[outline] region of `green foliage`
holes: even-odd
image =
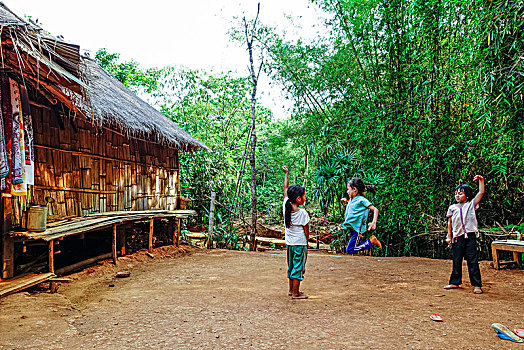
[[[235,77],[228,73],[212,75],[204,72],[179,70],[170,67],[164,71],[160,81],[160,91],[156,96],[163,113],[196,138],[202,141],[213,150],[209,152],[200,151],[193,154],[181,154],[180,158],[182,187],[192,188],[188,191],[189,196],[194,199],[198,208],[209,206],[208,197],[213,190],[217,193],[218,200],[228,205],[232,205],[240,166],[244,152],[245,141],[249,131],[251,107],[249,98],[250,88],[248,79]],[[271,125],[270,112],[259,105],[257,109],[257,122],[263,125]],[[249,173],[245,170],[244,175]]]
[[[280,81],[298,105],[297,120],[301,119],[303,132],[293,134],[296,143],[304,142],[304,133],[318,160],[313,176],[318,200],[325,210],[339,211],[338,200],[343,192],[343,184],[351,174],[338,175],[343,169],[329,149],[358,151],[360,162],[357,170],[366,182],[380,181],[377,197],[371,199],[380,211],[377,235],[385,241],[390,255],[413,254],[431,256],[443,256],[449,254],[437,245],[445,235],[445,211],[453,201],[452,193],[456,184],[470,182],[475,174],[484,174],[488,180],[487,191],[478,214],[481,225],[494,226],[496,222],[518,222],[524,209],[524,189],[523,132],[524,102],[522,92],[524,81],[522,18],[524,2],[520,1],[479,1],[395,0],[391,1],[321,0],[315,2],[329,15],[326,23],[327,35],[309,43],[276,35],[276,30],[268,28],[261,39],[269,50],[269,71],[276,80]],[[427,233],[439,231],[441,236]]]
[[[213,234],[214,234],[213,238],[218,248],[227,248],[235,250],[243,250],[247,241],[246,236],[239,232],[238,231],[238,226],[234,226],[230,219],[230,216],[226,214],[222,214],[221,210],[217,210],[214,217]],[[206,217],[209,217],[209,210],[207,210]]]
[[[97,51],[95,55],[95,60],[105,69],[111,74],[115,76],[118,80],[135,92],[142,92],[151,93],[158,89],[158,81],[162,71],[161,69],[153,68],[142,70],[137,62],[133,61],[117,63],[121,54],[115,53],[109,53],[106,49],[102,48]]]
[[[325,34],[310,42],[278,35],[276,28],[264,27],[257,31],[258,44],[266,50],[266,72],[283,87],[283,95],[296,101],[296,110],[289,120],[274,121],[268,109],[257,105],[257,208],[268,222],[281,222],[283,164],[291,169],[290,185],[307,183],[307,209],[339,221],[343,217],[339,199],[344,195],[346,182],[355,175],[378,187],[377,195],[369,198],[380,211],[376,234],[386,247],[380,253],[387,255],[418,255],[432,257],[446,257],[450,255],[443,243],[446,231],[445,213],[453,198],[453,190],[459,183],[470,183],[476,173],[487,178],[486,191],[478,215],[481,228],[520,223],[524,209],[524,96],[524,43],[523,28],[524,2],[520,0],[470,0],[466,1],[418,0],[318,0],[312,2],[326,12]],[[162,112],[195,137],[207,144],[214,151],[180,155],[181,180],[196,210],[209,207],[208,195],[214,190],[220,202],[246,212],[250,211],[249,165],[240,178],[238,200],[235,195],[249,127],[251,86],[247,77],[238,77],[230,73],[211,73],[171,68],[143,72],[136,63],[117,63],[118,56],[103,51],[96,58],[127,85],[148,91]],[[490,239],[481,238],[481,256],[488,257]],[[231,36],[242,41],[243,33],[236,28]],[[334,240],[341,250],[345,243],[342,235]]]
[[[338,203],[339,210],[341,197],[346,191],[347,184],[348,180],[357,175],[360,171],[359,155],[357,150],[346,150],[326,155],[318,161],[317,165],[313,173],[314,191],[314,195],[323,209],[325,215],[327,214],[329,207]]]

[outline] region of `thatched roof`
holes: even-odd
[[[52,36],[36,25],[26,22],[8,9],[4,4],[0,1],[0,28],[2,40],[2,66],[15,69],[20,73],[38,81],[42,79],[43,83],[51,82],[60,86],[64,86],[78,93],[83,85],[79,75],[78,65],[80,59],[79,46],[67,43]]]
[[[18,25],[23,26],[29,25],[29,24],[12,12],[2,3],[4,2],[0,2],[0,21],[3,25],[8,24]]]
[[[96,124],[116,128],[132,136],[168,145],[184,151],[191,151],[198,148],[209,150],[207,146],[194,138],[169,119],[140,98],[91,59],[86,57],[81,57],[78,45],[72,45],[50,35],[34,24],[28,23],[16,15],[0,1],[0,28],[2,39],[2,63],[4,68],[11,68],[15,74],[21,74],[25,81],[36,87],[50,100],[57,99],[69,108]]]

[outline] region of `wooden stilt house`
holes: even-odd
[[[153,223],[155,218],[167,218],[173,233],[180,229],[180,219],[194,213],[180,209],[180,186],[178,152],[208,148],[138,97],[91,59],[80,55],[79,46],[66,43],[47,34],[37,26],[21,19],[0,3],[1,56],[0,79],[2,110],[2,124],[0,148],[0,174],[2,237],[0,241],[1,279],[8,279],[25,272],[31,272],[30,266],[35,262],[23,260],[26,254],[33,254],[33,260],[47,260],[49,272],[54,273],[54,260],[64,243],[82,240],[90,233],[97,246],[104,246],[101,252],[114,258],[125,250],[125,233],[118,229],[127,223],[148,220],[151,224],[148,248],[153,246]],[[33,205],[40,205],[47,210],[47,226],[27,231]],[[109,245],[105,236],[100,236],[102,231],[109,232]],[[36,221],[43,218],[36,210]],[[70,246],[82,247],[81,242]]]

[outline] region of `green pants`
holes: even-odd
[[[287,245],[287,261],[288,265],[287,276],[290,280],[291,279],[303,280],[303,276],[305,272],[305,266],[307,258],[307,252],[308,250],[307,246],[297,245]]]

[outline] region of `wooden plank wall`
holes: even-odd
[[[55,202],[50,207],[49,215],[60,217],[110,211],[160,209],[175,210],[177,196],[181,193],[178,170],[178,153],[176,149],[127,137],[121,134],[94,125],[80,118],[73,119],[63,115],[58,116],[51,108],[33,107],[32,112],[35,143],[35,189],[34,196],[35,202],[43,204],[47,196],[54,198]]]

